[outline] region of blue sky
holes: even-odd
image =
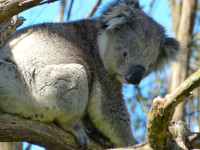
[[[59,9],[60,1],[56,2],[40,6],[35,7],[26,11],[25,11],[18,15],[26,18],[27,19],[23,25],[22,27],[28,26],[34,24],[42,23],[47,22],[54,22],[58,11]],[[153,8],[151,15],[155,20],[161,24],[169,31],[171,30],[171,24],[170,13],[168,5],[168,0],[163,0],[161,1],[157,1],[154,7]],[[83,18],[89,11],[89,10],[95,2],[97,0],[89,0],[85,1],[79,0],[75,0],[73,7],[71,16],[72,16],[71,20],[78,20]],[[140,5],[143,6],[143,10],[147,12],[148,12],[149,8],[149,3],[150,5],[151,0],[140,0]],[[100,6],[95,15],[97,16],[101,10],[108,2],[113,1],[111,0],[103,0],[102,4]]]
[[[54,22],[59,9],[60,2],[57,2],[46,5],[38,6],[23,12],[18,16],[22,16],[26,19],[27,19],[24,23],[20,28],[35,24],[47,22]],[[171,31],[172,22],[170,16],[170,12],[168,2],[168,0],[159,0],[161,1],[156,1],[156,2],[152,10],[150,15],[158,22],[166,28],[166,31],[168,35],[173,36],[172,32]],[[70,20],[71,20],[75,21],[83,18],[88,13],[90,9],[96,1],[97,0],[89,0],[85,1],[81,0],[75,0],[72,11],[71,16],[72,16]],[[125,99],[131,98],[133,94],[134,93],[129,91],[133,91],[133,86],[128,86],[126,85],[123,92],[124,94]],[[143,6],[143,10],[148,13],[150,2],[151,4],[151,0],[140,0],[140,5]],[[95,14],[95,16],[99,16],[99,14],[106,4],[113,0],[103,0],[103,1],[99,8]],[[156,74],[151,74],[150,76],[146,78],[141,82],[140,87],[146,87],[146,85],[150,84],[149,82],[149,78],[151,78]],[[42,150],[42,148],[35,146],[30,150]],[[136,112],[141,112],[141,107],[138,105]],[[161,75],[163,75],[167,77],[168,71]],[[145,93],[147,89],[143,88],[143,93]],[[139,132],[135,134],[139,136],[140,134],[140,132]],[[28,144],[24,144],[24,149],[27,145]],[[144,113],[140,115],[144,117]],[[70,0],[67,1],[70,2]]]

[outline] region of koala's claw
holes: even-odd
[[[87,133],[82,133],[84,134],[79,134],[76,138],[78,144],[81,148],[83,150],[88,150],[90,147],[90,141],[87,135],[85,134]]]
[[[70,131],[75,137],[77,141],[77,144],[82,148],[80,149],[86,150],[90,148],[90,141],[87,135],[82,127],[78,125],[77,125],[74,127],[69,129]]]

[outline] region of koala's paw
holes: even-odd
[[[90,148],[90,141],[84,130],[81,126],[76,126],[74,127],[69,129],[71,133],[75,136],[78,144],[81,148],[82,149],[86,150]]]

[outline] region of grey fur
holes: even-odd
[[[139,6],[138,2],[134,0],[118,0],[107,7],[100,18],[67,23],[48,23],[32,26],[18,31],[9,39],[0,52],[0,108],[6,112],[19,115],[23,117],[46,122],[51,122],[56,121],[62,128],[71,132],[77,139],[78,143],[82,146],[89,147],[89,140],[81,123],[83,116],[88,113],[92,122],[96,127],[100,131],[111,140],[115,147],[120,147],[133,145],[137,143],[132,134],[130,123],[130,118],[123,100],[121,92],[123,82],[127,83],[126,76],[130,69],[137,65],[141,66],[145,70],[143,78],[153,71],[159,70],[170,60],[174,59],[179,49],[179,44],[175,39],[167,37],[162,26],[157,23],[143,12]]]

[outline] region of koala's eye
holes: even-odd
[[[123,51],[123,57],[126,58],[127,58],[128,54],[126,51]]]

